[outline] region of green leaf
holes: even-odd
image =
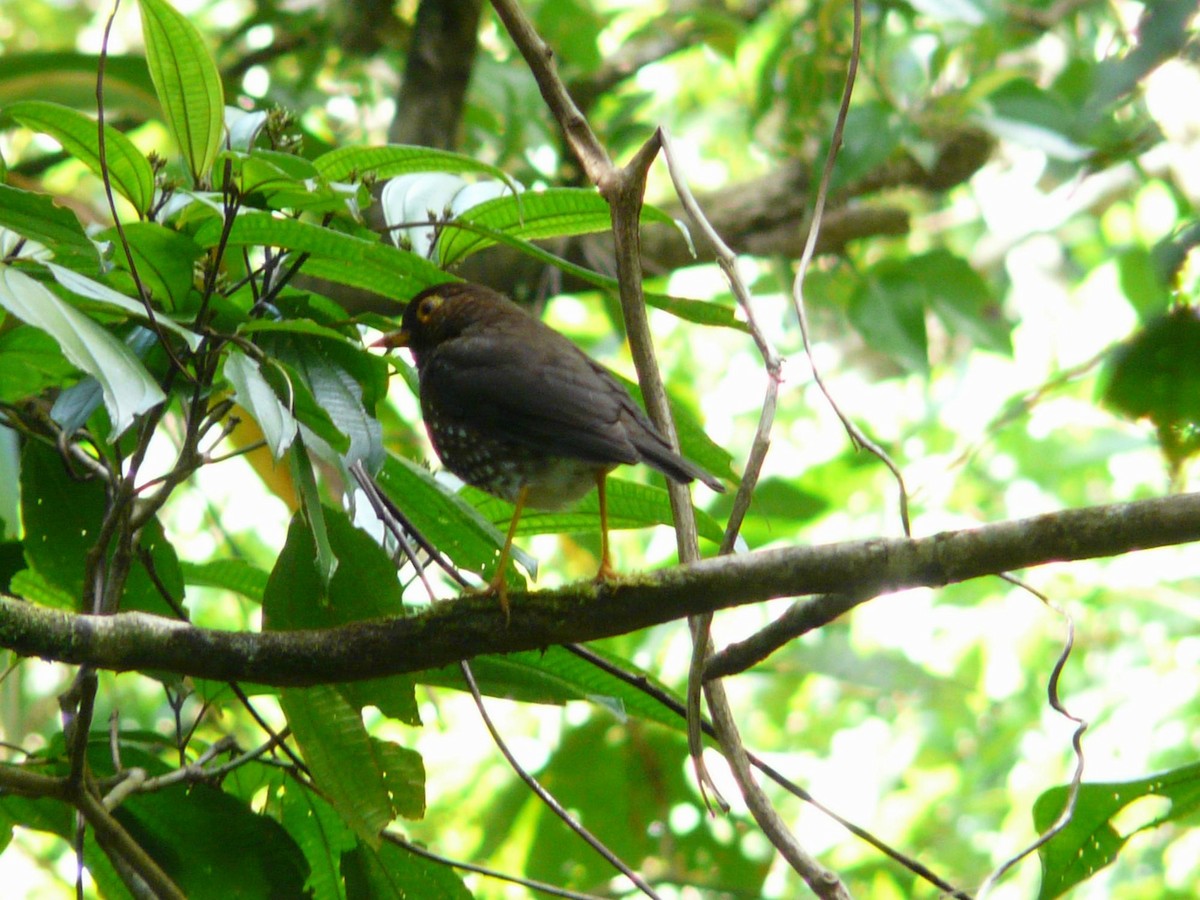
[[[309,319],[300,319],[289,318],[277,320],[256,319],[238,324],[237,332],[243,336],[259,333],[285,333],[327,338],[349,347],[356,347],[361,350],[361,345],[350,342],[344,334],[332,328],[317,323]]]
[[[177,784],[160,791],[137,794],[126,801],[114,814],[136,842],[154,857],[187,897],[197,900],[224,900],[231,897],[300,897],[309,869],[298,846],[274,819],[253,813],[248,806],[214,786]],[[253,852],[231,853],[230,847],[253,848]]]
[[[5,112],[30,129],[48,134],[60,143],[66,151],[82,162],[99,177],[103,177],[97,122],[73,109],[45,101],[26,101],[6,106]],[[140,216],[145,216],[154,198],[154,176],[147,159],[127,137],[106,124],[104,128],[105,142],[105,158],[112,187],[130,202]]]
[[[982,117],[983,124],[998,137],[1039,149],[1054,158],[1069,162],[1080,162],[1090,151],[1075,140],[1074,134],[1079,128],[1079,111],[1058,95],[1041,87],[1029,80],[1022,79],[1007,82],[989,97],[991,112]]]
[[[856,183],[887,161],[900,142],[901,136],[900,116],[884,103],[875,101],[852,105],[846,119],[841,148],[830,189],[835,191],[847,185]],[[828,151],[827,139],[818,158],[824,159]]]
[[[754,854],[743,840],[719,840],[716,830],[707,825],[699,797],[691,790],[686,738],[680,733],[632,724],[622,728],[605,717],[593,717],[580,726],[566,729],[547,764],[537,774],[542,783],[552,786],[555,799],[580,815],[583,825],[602,837],[612,853],[637,870],[658,857],[658,842],[645,840],[645,823],[658,821],[670,835],[671,859],[688,873],[688,884],[699,896],[716,897],[738,895],[757,897],[773,861],[770,854]],[[525,875],[576,890],[607,881],[611,869],[600,855],[575,853],[562,847],[561,821],[522,785],[500,795],[484,813],[488,821],[522,822],[530,831],[495,830],[484,835],[475,855],[503,857],[521,846]],[[691,807],[690,824],[682,827],[672,823],[682,806]],[[744,817],[730,817],[734,833],[754,826]],[[599,748],[605,750],[602,764],[596,759]]]
[[[251,600],[261,603],[269,577],[268,573],[242,560],[234,558],[225,558],[202,563],[181,562],[181,571],[184,581],[188,584],[196,586],[218,588],[237,593]]]
[[[305,262],[304,271],[309,275],[366,289],[404,303],[424,287],[452,280],[451,276],[422,258],[378,241],[370,241],[297,220],[277,217],[261,212],[246,212],[236,218],[227,242],[230,246],[274,246],[310,254],[313,258]],[[220,240],[224,223],[213,219],[200,228],[195,239],[203,247],[215,246]]]
[[[470,661],[471,669],[482,694],[520,702],[561,705],[569,702],[584,701],[601,707],[619,718],[634,716],[686,733],[685,720],[639,688],[560,646],[551,646],[542,651],[531,651],[478,657]],[[592,645],[587,649],[612,665],[669,697],[682,707],[683,699],[650,672],[625,659]],[[442,668],[417,672],[416,679],[421,683],[463,691],[466,687],[459,665],[453,664]]]
[[[750,328],[746,323],[738,319],[732,307],[716,302],[674,296],[652,292],[645,292],[644,297],[649,306],[660,309],[686,321],[709,326],[730,328],[748,333]],[[614,281],[613,289],[617,289]]]
[[[259,364],[238,350],[230,350],[225,357],[223,368],[224,376],[234,388],[234,395],[239,405],[254,417],[276,459],[280,459],[291,445],[297,433],[297,422],[260,370]]]
[[[8,588],[11,593],[31,603],[50,608],[71,611],[79,611],[79,595],[70,593],[45,578],[36,571],[28,568],[16,572],[12,577]]]
[[[419,820],[425,816],[425,788],[426,784],[424,763],[421,754],[392,742],[373,738],[372,745],[395,811],[399,815],[412,820]]]
[[[332,807],[313,791],[305,789],[298,782],[288,779],[281,788],[281,823],[299,846],[309,864],[309,876],[304,889],[312,891],[313,900],[342,900],[346,896],[342,886],[341,859],[343,853],[353,849],[357,843],[353,833],[343,822]]]
[[[224,100],[219,71],[198,29],[165,0],[139,0],[149,70],[169,128],[181,149],[195,186],[202,186],[216,158],[223,134]]]
[[[302,516],[312,535],[312,548],[316,550],[315,567],[321,578],[323,588],[327,589],[339,566],[339,559],[335,554],[329,539],[324,511],[310,458],[301,435],[297,435],[289,456],[290,471],[298,493]]]
[[[516,183],[503,170],[465,155],[426,147],[403,145],[386,145],[372,147],[346,146],[326,153],[316,158],[312,163],[327,181],[342,181],[352,178],[360,179],[368,173],[382,179],[410,173],[439,171],[444,172],[470,172],[481,173],[505,182],[516,192]]]
[[[1194,219],[1183,223],[1174,233],[1165,237],[1156,244],[1152,252],[1153,280],[1160,284],[1174,284],[1191,254],[1200,243],[1200,220]],[[1124,271],[1122,271],[1122,287],[1131,301],[1138,305],[1132,293],[1126,285]],[[1144,315],[1139,307],[1139,315]]]
[[[344,562],[327,586],[318,578],[313,561],[313,539],[311,527],[299,513],[293,517],[284,548],[277,560],[264,594],[264,626],[272,630],[329,628],[365,619],[401,615],[404,611],[395,566],[389,555],[366,533],[355,527],[344,512],[328,507],[323,507],[333,552]]]
[[[360,261],[368,247],[380,246],[377,241],[369,241],[311,223],[262,211],[246,210],[238,214],[226,237],[224,220],[216,219],[205,222],[196,233],[195,240],[202,247],[211,249],[223,241],[229,246],[270,246],[349,261]]]
[[[46,267],[62,287],[81,297],[96,301],[105,305],[119,308],[134,318],[149,324],[150,319],[145,307],[141,302],[118,292],[107,286],[84,276],[72,270],[46,262]],[[179,324],[165,315],[155,315],[155,320],[163,329],[181,337],[192,351],[198,348],[201,336]]]
[[[396,675],[339,684],[339,691],[357,710],[372,706],[384,715],[409,725],[418,726],[421,722],[414,689],[415,682],[410,675]]]
[[[851,321],[869,345],[890,357],[910,372],[927,374],[929,369],[925,315],[928,296],[924,286],[906,271],[902,262],[887,260],[871,271],[852,298],[848,312]]]
[[[1132,419],[1149,418],[1157,424],[1184,423],[1200,424],[1200,315],[1193,309],[1182,307],[1171,313],[1154,320],[1113,351],[1100,386],[1103,402]]]
[[[364,459],[369,469],[377,468],[384,458],[381,426],[372,413],[378,396],[386,389],[386,362],[365,352],[361,346],[352,346],[339,335],[335,341],[322,336],[277,333],[263,338],[262,347],[280,362],[286,364],[307,385],[317,409],[336,430],[341,439],[338,443],[329,440],[323,432],[318,432],[349,463]],[[297,416],[303,424],[313,427],[311,420],[298,409]]]
[[[1145,248],[1135,247],[1123,251],[1116,260],[1121,290],[1143,323],[1147,323],[1165,314],[1170,309],[1171,295],[1168,284],[1164,283],[1155,260]]]
[[[467,571],[489,575],[493,570],[506,536],[473,508],[464,498],[436,480],[431,472],[404,458],[390,455],[377,477],[378,484],[388,497],[402,509],[421,533],[461,568]],[[513,558],[532,574],[536,573],[537,563],[527,554],[514,547]],[[511,570],[507,573],[511,586],[523,586],[520,577]]]
[[[439,256],[443,265],[449,268],[466,257],[497,242],[487,235],[455,227],[457,222],[476,225],[527,241],[607,231],[611,228],[611,214],[609,205],[596,191],[589,189],[558,188],[544,191],[529,191],[514,197],[506,196],[471,207],[460,216],[446,223],[444,233],[439,242]],[[651,206],[644,206],[641,221],[675,224],[671,217]]]
[[[1133,781],[1081,784],[1074,813],[1068,824],[1038,849],[1042,870],[1042,882],[1038,900],[1052,900],[1112,863],[1132,835],[1193,815],[1200,807],[1200,764],[1194,764]],[[1034,825],[1039,833],[1048,830],[1064,809],[1068,789],[1061,786],[1046,791],[1035,802],[1033,811]],[[1155,815],[1122,835],[1114,821],[1127,807],[1149,798],[1163,804],[1150,809]]]
[[[579,72],[593,73],[604,62],[601,34],[609,22],[609,14],[600,10],[585,0],[558,0],[554,4],[531,7],[529,13],[539,34],[555,52],[559,59],[568,63],[572,79]],[[661,27],[661,22],[653,16],[650,27]]]
[[[316,540],[310,520],[299,513],[293,518],[284,549],[276,562],[264,596],[264,626],[273,630],[330,628],[366,619],[400,615],[404,612],[394,560],[367,534],[354,526],[344,512],[328,507],[320,507],[330,551],[339,563],[327,584],[314,563],[314,547]],[[357,709],[370,705],[408,724],[420,724],[412,682],[407,676],[395,676],[338,685],[343,697]]]
[[[227,178],[223,162],[229,162],[229,178],[236,183],[241,194],[251,198],[254,206],[261,205],[252,199],[261,197],[264,205],[271,209],[293,212],[348,214],[353,218],[356,210],[368,202],[369,195],[364,187],[329,183],[320,178],[318,171],[310,160],[291,154],[256,147],[248,152],[225,150],[218,154],[216,170],[218,190]]]
[[[360,714],[334,686],[322,685],[305,689],[285,688],[280,692],[280,703],[296,741],[317,785],[330,800],[348,826],[368,845],[379,846],[379,832],[394,818],[385,780],[375,756],[372,740],[367,733]]]
[[[1171,465],[1175,466],[1200,451],[1200,314],[1190,307],[1181,307],[1150,323],[1112,351],[1099,380],[1098,388],[1103,404],[1132,419],[1149,418],[1156,427],[1160,448]]]
[[[606,483],[609,528],[613,530],[636,529],[659,525],[672,526],[673,521],[668,492],[665,488],[610,477]],[[591,491],[565,512],[530,509],[523,511],[517,530],[518,535],[552,533],[599,534],[599,501],[597,492]],[[483,516],[500,528],[506,529],[512,515],[513,505],[469,486],[461,492]],[[696,509],[696,520],[700,536],[719,544],[724,530],[718,522],[702,510]]]
[[[239,798],[212,785],[175,783],[152,792],[134,793],[112,813],[140,846],[146,850],[188,897],[200,900],[234,897],[298,897],[307,875],[307,864],[298,847],[275,819],[252,812],[248,798]],[[172,771],[149,750],[162,742],[157,734],[120,733],[120,759],[127,768],[139,767],[152,776],[160,776]],[[88,761],[101,778],[113,774],[112,752],[107,738],[102,736],[88,743]],[[255,852],[230,854],[229,847],[253,847]]]
[[[124,225],[123,230],[133,255],[139,278],[155,300],[170,312],[186,308],[195,278],[194,266],[204,251],[190,237],[154,222],[135,222]],[[97,234],[97,239],[111,241],[120,248],[119,235],[114,227]],[[130,272],[129,263],[122,249],[117,250],[114,262],[122,269]]]
[[[0,70],[0,109],[25,99],[51,100],[76,109],[95,108],[100,56],[70,52],[8,53]],[[104,61],[104,98],[106,110],[110,117],[117,114],[144,119],[156,109],[158,102],[144,57],[109,55]]]
[[[471,895],[453,869],[441,863],[426,859],[390,843],[375,847],[361,845],[343,857],[342,869],[344,873],[348,897],[361,900],[471,900]]]
[[[99,256],[93,243],[85,234],[78,220],[72,212],[56,205],[49,196],[21,190],[0,183],[0,227],[6,228],[45,247],[60,264],[81,272],[96,273],[99,269]]]
[[[293,188],[317,177],[319,173],[312,161],[292,154],[257,147],[247,151],[223,151],[219,157],[232,161],[234,174],[239,178],[238,186],[244,194],[261,193],[270,194],[277,190]]]
[[[318,439],[326,444],[335,454],[345,454],[350,448],[350,439],[338,427],[316,396],[307,378],[291,365],[277,358],[270,358],[262,373],[275,392],[277,397],[287,406],[292,415]]]
[[[28,326],[16,326],[0,332],[0,402],[14,403],[39,394],[47,387],[58,386],[68,381],[74,370],[63,355],[57,343],[44,331]]]
[[[51,335],[58,343],[66,357],[79,369],[93,376],[101,386],[106,407],[113,425],[110,439],[114,439],[128,428],[136,417],[146,412],[165,400],[165,395],[130,349],[95,322],[62,300],[41,284],[23,273],[9,267],[0,267],[0,305],[19,318]]]
[[[1012,356],[1012,323],[1005,318],[1000,304],[987,283],[966,260],[942,248],[908,259],[904,266],[907,276],[920,285],[925,295],[928,308],[938,316],[950,332],[964,335],[980,348]]]
[[[21,466],[21,510],[25,533],[24,547],[26,562],[45,582],[72,598],[72,608],[79,611],[84,593],[85,563],[100,532],[106,507],[104,486],[95,481],[80,482],[70,477],[58,452],[32,441],[23,450]],[[158,522],[153,519],[142,532],[139,545],[150,552],[158,582],[180,603],[183,593],[179,563]],[[162,598],[157,585],[139,563],[131,569],[119,605],[121,610],[139,610],[175,618],[176,614]]]
[[[850,299],[849,316],[868,343],[910,371],[928,373],[926,318],[926,312],[935,312],[950,332],[964,335],[980,348],[1011,356],[1011,324],[1004,317],[999,304],[987,284],[964,259],[944,250],[935,250],[925,254],[901,260],[888,258],[873,267]]]

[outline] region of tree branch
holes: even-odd
[[[826,621],[881,593],[921,586],[933,587],[1049,563],[1113,556],[1137,550],[1200,541],[1200,493],[1066,511],[914,539],[878,539],[779,549],[713,559],[600,584],[588,582],[560,589],[514,596],[511,626],[500,627],[494,598],[470,596],[439,604],[411,617],[365,622],[328,630],[255,633],[208,630],[138,612],[96,617],[40,607],[9,597],[0,597],[0,645],[23,655],[112,670],[158,669],[198,677],[279,685],[301,685],[361,679],[438,667],[486,653],[503,653],[607,637],[705,612],[781,597],[820,594],[844,596],[843,605],[821,610]]]

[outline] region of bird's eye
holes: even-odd
[[[417,309],[417,318],[423,324],[427,324],[435,311],[443,302],[443,298],[438,295],[431,295],[422,299]]]

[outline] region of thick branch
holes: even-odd
[[[598,585],[589,583],[513,597],[512,625],[504,629],[493,597],[467,597],[441,604],[413,617],[368,622],[330,630],[258,633],[214,631],[139,613],[97,617],[43,608],[10,598],[0,598],[0,645],[23,655],[114,670],[154,669],[207,678],[285,685],[302,685],[366,678],[438,667],[481,654],[536,649],[553,644],[593,640],[704,612],[780,597],[814,594],[846,594],[846,609],[883,592],[921,586],[936,586],[1052,562],[1112,556],[1137,550],[1200,540],[1200,493],[1165,498],[1067,511],[915,539],[880,539],[765,551],[709,560]]]
[[[423,0],[418,7],[403,80],[397,100],[397,112],[389,133],[391,142],[454,150],[458,144],[464,101],[475,58],[482,0]]]

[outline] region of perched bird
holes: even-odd
[[[446,468],[467,483],[513,503],[515,508],[497,570],[489,589],[497,592],[507,617],[508,607],[504,576],[512,542],[523,507],[560,509],[598,487],[602,558],[597,578],[614,576],[609,554],[605,478],[617,465],[644,462],[679,483],[699,479],[716,492],[725,487],[710,473],[676,453],[623,386],[608,372],[567,339],[503,295],[474,283],[445,283],[417,293],[404,310],[400,330],[383,336],[375,345],[390,348],[409,347],[417,367],[421,409],[433,447]]]

